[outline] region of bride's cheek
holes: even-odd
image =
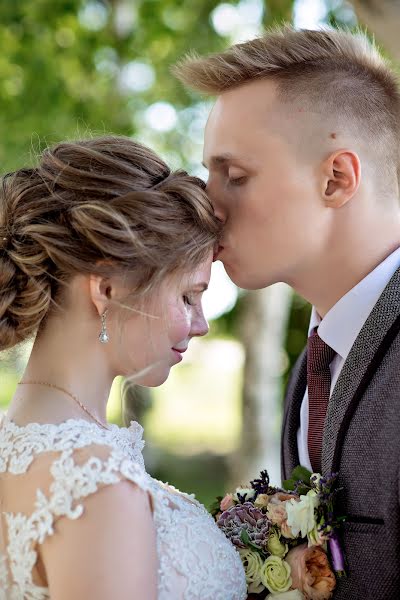
[[[183,341],[187,338],[190,331],[191,325],[191,317],[190,312],[186,311],[178,311],[174,317],[170,324],[170,337],[172,341],[177,342]]]

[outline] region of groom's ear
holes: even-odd
[[[333,208],[339,208],[343,206],[354,196],[358,189],[360,183],[361,173],[361,165],[358,155],[352,151],[348,150],[338,150],[330,155],[322,164],[322,183],[321,188],[323,199],[326,205]]]

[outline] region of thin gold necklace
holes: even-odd
[[[59,386],[47,382],[37,381],[22,381],[17,385],[40,385],[55,389],[59,391],[64,393],[70,397],[99,425],[104,429],[109,430],[109,427],[105,425],[93,415],[81,401],[77,397],[67,390]]]

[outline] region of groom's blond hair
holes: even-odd
[[[315,112],[345,121],[368,144],[374,144],[374,159],[385,164],[385,175],[397,176],[399,160],[400,130],[400,94],[396,75],[373,42],[360,30],[355,33],[342,30],[296,30],[288,26],[267,30],[263,36],[231,47],[223,52],[203,57],[192,54],[185,58],[173,68],[174,74],[188,87],[209,95],[217,95],[252,81],[262,79],[272,79],[277,85],[278,101],[283,105],[296,101]]]

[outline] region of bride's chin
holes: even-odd
[[[166,369],[158,371],[159,372],[150,373],[142,377],[137,379],[136,384],[144,387],[157,387],[163,384],[168,379],[170,372],[170,368],[166,368]]]

